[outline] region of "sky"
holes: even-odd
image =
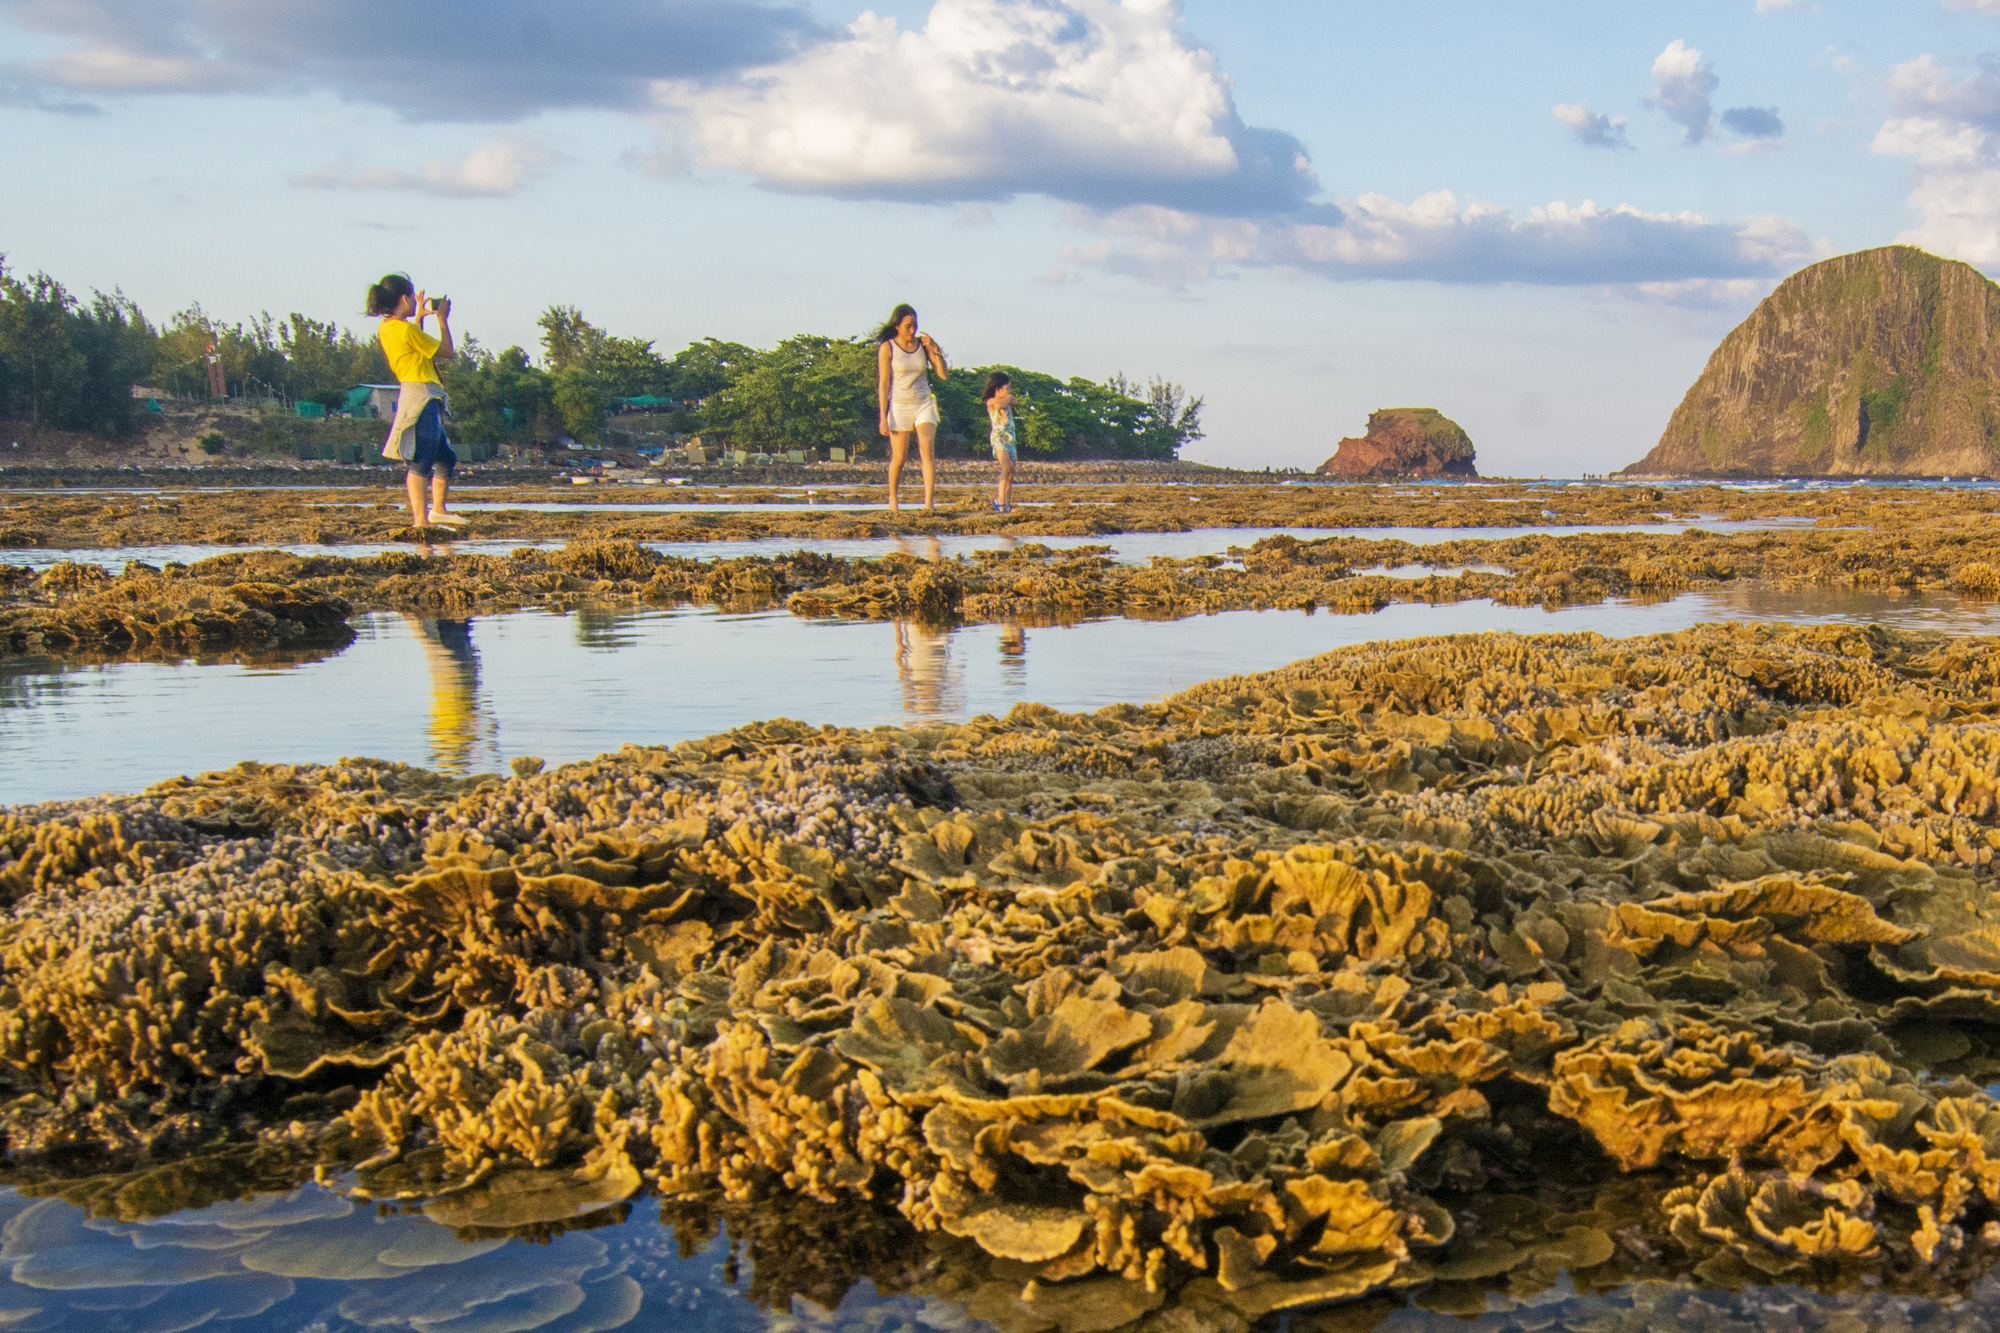
[[[0,252],[13,272],[47,271],[76,291],[121,289],[157,319],[195,303],[228,320],[296,311],[365,328],[361,293],[383,271],[403,271],[454,300],[456,326],[490,346],[535,345],[537,313],[558,302],[668,353],[708,335],[765,347],[793,333],[860,334],[908,300],[955,364],[1019,364],[1060,375],[1167,377],[1203,397],[1205,434],[1184,456],[1242,467],[1315,467],[1380,406],[1434,406],[1467,428],[1485,475],[1572,476],[1616,470],[1646,453],[1718,341],[1785,275],[1835,253],[1905,242],[2000,273],[2000,0],[1710,0],[1632,5],[1476,0],[898,0],[869,8],[826,0],[0,0]]]

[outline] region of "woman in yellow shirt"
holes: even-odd
[[[407,462],[406,482],[414,527],[463,526],[467,520],[446,510],[446,498],[457,459],[444,430],[446,397],[434,363],[456,354],[449,324],[449,298],[427,299],[406,274],[390,274],[368,289],[366,314],[381,317],[378,335],[390,368],[399,384],[398,410],[382,453]],[[422,322],[433,313],[439,318],[439,338],[423,332]],[[430,504],[425,503],[425,482],[430,483]]]

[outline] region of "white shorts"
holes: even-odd
[[[912,432],[919,424],[929,424],[935,427],[939,422],[935,397],[929,397],[919,402],[891,402],[888,413],[889,427],[892,433]]]

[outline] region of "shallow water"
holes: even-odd
[[[1237,527],[1074,536],[1002,535],[897,536],[847,539],[771,538],[740,540],[641,543],[661,553],[690,559],[725,559],[752,556],[774,557],[804,551],[849,558],[878,558],[897,550],[923,558],[953,558],[984,549],[1004,549],[1035,542],[1059,550],[1087,546],[1109,546],[1118,563],[1144,565],[1157,555],[1178,558],[1226,554],[1231,547],[1247,547],[1263,539],[1287,534],[1303,541],[1335,537],[1405,541],[1418,546],[1460,540],[1493,540],[1532,535],[1556,536],[1611,533],[1671,533],[1694,528],[1721,534],[1801,527],[1799,520],[1773,519],[1755,521],[1708,520],[1690,524],[1435,528],[1384,527],[1370,528]],[[158,566],[174,561],[190,564],[212,556],[255,549],[279,549],[295,555],[359,557],[410,550],[499,555],[526,546],[552,550],[565,542],[473,538],[423,547],[404,542],[331,545],[301,544],[271,548],[213,545],[136,546],[109,548],[0,548],[0,563],[42,569],[64,560],[98,564],[115,571],[134,559]]]
[[[800,513],[887,511],[887,503],[826,503],[790,499],[766,502],[612,502],[594,503],[584,502],[526,501],[462,502],[455,507],[462,512],[504,512],[509,511],[552,512],[603,511],[613,513],[670,513],[685,512],[734,513],[775,511]]]
[[[784,1254],[782,1236],[761,1245],[675,1232],[647,1201],[591,1219],[591,1227],[533,1240],[493,1236],[471,1239],[414,1209],[384,1212],[309,1184],[287,1193],[264,1193],[140,1221],[93,1218],[71,1203],[0,1191],[6,1246],[0,1257],[0,1327],[35,1333],[177,1333],[188,1329],[438,1333],[590,1333],[617,1328],[715,1333],[984,1333],[993,1330],[952,1299],[882,1293],[869,1278]],[[1580,1286],[1566,1273],[1547,1291],[1511,1295],[1504,1283],[1463,1283],[1291,1317],[1292,1325],[1350,1333],[1417,1333],[1435,1330],[1781,1329],[1790,1332],[1866,1328],[1948,1330],[1991,1328],[1992,1278],[1950,1298],[1861,1291],[1833,1295],[1779,1285],[1726,1291],[1655,1281]],[[902,1256],[843,1253],[857,1270],[891,1271]]]
[[[499,771],[510,758],[531,754],[555,763],[590,757],[627,743],[666,744],[777,716],[853,727],[1001,715],[1021,700],[1073,711],[1161,698],[1210,677],[1270,669],[1307,656],[1366,641],[1477,631],[1654,633],[1714,620],[1849,621],[1964,632],[2000,632],[2000,611],[1991,602],[1822,590],[1787,592],[1745,586],[1653,603],[1616,602],[1551,610],[1479,602],[1393,604],[1369,615],[1242,610],[1164,622],[1113,618],[1041,629],[992,624],[943,629],[902,622],[805,620],[780,610],[735,615],[704,608],[528,611],[443,622],[384,612],[356,616],[351,646],[308,659],[79,665],[26,656],[0,660],[0,803],[136,790],[167,777],[225,767],[245,758],[296,764],[367,755],[455,773]]]

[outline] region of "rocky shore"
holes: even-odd
[[[693,1215],[844,1216],[854,1237],[914,1235],[902,1277],[1010,1330],[1093,1333],[1149,1318],[1236,1333],[1270,1312],[1425,1285],[1427,1303],[1648,1278],[1964,1290],[2000,1249],[2000,967],[1992,876],[2000,822],[1993,641],[1840,628],[1709,627],[1651,638],[1469,636],[1367,646],[1084,716],[1023,704],[1002,720],[857,732],[775,720],[697,742],[464,781],[361,759],[323,767],[242,766],[126,796],[0,812],[0,1065],[10,1172],[115,1213],[232,1152],[239,1181],[316,1169],[366,1198],[420,1200],[453,1225],[569,1225],[646,1191]]]
[[[1116,563],[1105,544],[1054,548],[1031,539],[1004,539],[967,557],[945,559],[918,539],[881,558],[847,559],[808,552],[711,560],[669,556],[629,539],[574,540],[559,548],[520,547],[506,556],[455,554],[445,545],[353,558],[256,550],[214,556],[189,565],[130,562],[117,574],[91,562],[59,562],[41,571],[0,564],[0,655],[30,653],[79,659],[124,656],[167,658],[220,650],[327,651],[350,642],[349,615],[383,609],[459,618],[531,607],[702,604],[744,610],[784,606],[800,616],[1038,625],[1113,615],[1160,619],[1244,609],[1303,609],[1365,614],[1399,602],[1448,603],[1484,599],[1507,605],[1577,606],[1617,598],[1659,598],[1744,584],[1990,597],[2000,593],[2000,532],[1984,512],[1985,496],[1969,496],[1955,510],[1943,496],[1921,527],[1886,505],[1834,514],[1827,524],[1717,534],[1699,530],[1524,535],[1418,544],[1400,539],[1266,537],[1221,556],[1155,557],[1145,567]]]

